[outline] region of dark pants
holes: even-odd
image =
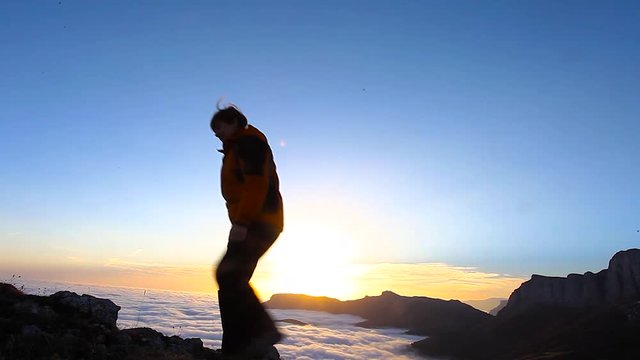
[[[266,334],[272,334],[277,331],[273,321],[263,307],[249,283],[260,257],[267,251],[277,238],[280,232],[264,225],[254,225],[249,227],[246,240],[238,242],[229,242],[225,253],[216,270],[216,278],[219,286],[218,297],[223,330],[222,347],[223,353],[236,353],[245,349],[253,339],[258,338]]]

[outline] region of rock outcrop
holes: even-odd
[[[550,307],[582,310],[595,307],[619,304],[640,300],[640,248],[617,252],[609,262],[609,267],[596,273],[588,272],[584,274],[571,274],[566,277],[550,277],[538,275],[534,275],[511,294],[506,306],[499,312],[500,316],[511,316],[542,307]]]
[[[105,325],[109,327],[114,327],[117,321],[118,311],[122,308],[114,304],[111,300],[105,299],[101,299],[88,295],[79,296],[76,293],[67,291],[61,291],[51,295],[51,298],[58,302],[60,304],[68,306],[83,314],[85,314],[96,323]]]
[[[167,337],[152,329],[140,328],[119,330],[116,326],[117,315],[120,308],[109,300],[86,295],[81,296],[65,290],[47,297],[24,294],[11,285],[0,283],[0,360],[25,359],[88,359],[92,360],[157,359],[187,360],[192,359],[221,359],[219,352],[205,347],[199,338],[183,339],[177,336]]]
[[[608,269],[606,271],[605,296],[607,302],[612,303],[626,303],[638,300],[640,299],[640,249],[633,249],[619,252],[610,260]]]

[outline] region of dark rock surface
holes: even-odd
[[[115,326],[118,312],[121,308],[108,299],[101,299],[88,295],[79,296],[75,293],[67,291],[61,291],[51,295],[51,298],[58,303],[70,307],[87,316],[97,323],[109,326]]]
[[[186,360],[191,359],[223,359],[219,352],[205,347],[199,338],[183,339],[177,336],[168,337],[150,328],[136,328],[120,330],[116,327],[117,315],[120,308],[109,300],[96,298],[89,295],[79,295],[65,290],[47,297],[24,294],[11,285],[0,283],[0,360],[29,359],[65,359],[110,360],[133,359],[137,360],[156,359]]]

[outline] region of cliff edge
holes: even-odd
[[[640,300],[640,249],[629,249],[615,254],[609,262],[609,267],[596,273],[588,272],[581,274],[571,274],[566,277],[553,277],[534,275],[511,294],[506,306],[499,312],[497,316],[512,316],[542,307],[550,307],[583,310],[596,307],[623,304]]]

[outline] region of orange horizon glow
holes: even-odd
[[[251,282],[262,300],[266,300],[276,293],[290,293],[332,297],[341,300],[353,300],[368,296],[376,296],[387,290],[406,296],[422,296],[445,299],[472,300],[495,298],[506,298],[526,279],[482,272],[478,269],[458,267],[437,263],[407,264],[388,263],[376,264],[333,264],[332,268],[317,272],[311,267],[304,268],[297,264],[291,264],[292,267],[282,266],[259,265]],[[0,270],[0,281],[8,282],[13,274],[25,280],[38,280],[93,285],[126,287],[131,288],[208,293],[215,293],[217,286],[212,275],[213,267],[209,265],[181,266],[165,266],[150,264],[121,263],[116,268],[112,265],[106,266],[75,265],[59,266],[15,267],[9,272],[4,265]]]

